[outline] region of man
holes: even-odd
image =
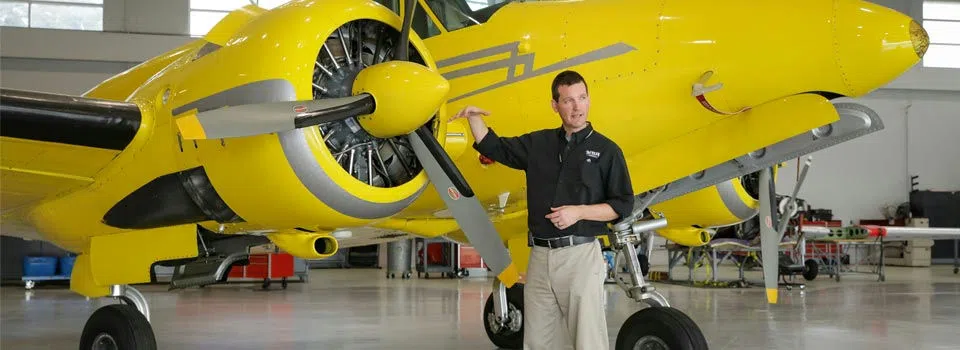
[[[609,348],[603,301],[603,285],[606,274],[606,266],[597,237],[607,231],[607,223],[629,216],[633,208],[633,192],[624,157],[619,146],[595,130],[587,119],[590,103],[587,85],[582,76],[574,71],[563,71],[556,76],[552,85],[552,108],[559,114],[562,124],[559,128],[541,130],[514,137],[500,137],[481,119],[490,113],[470,105],[450,119],[467,118],[475,141],[474,148],[487,157],[512,168],[526,171],[528,222],[532,247],[524,290],[524,347],[528,349],[562,349],[569,341],[578,349],[601,350]]]

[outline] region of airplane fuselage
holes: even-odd
[[[886,12],[859,10],[867,3],[826,1],[782,4],[691,2],[608,1],[516,3],[503,7],[487,22],[411,43],[451,84],[449,99],[437,118],[442,121],[466,105],[475,105],[493,112],[485,121],[501,135],[509,136],[559,126],[559,119],[550,107],[550,82],[559,71],[572,68],[586,77],[592,101],[589,116],[594,128],[619,144],[627,160],[636,193],[643,192],[838,119],[825,95],[859,96],[906,69],[916,57],[910,41],[909,19],[898,25],[906,33],[880,34],[881,28],[839,28],[856,15],[869,24],[884,23]],[[149,218],[118,226],[102,218],[124,199],[162,176],[186,178],[202,169],[198,182],[216,190],[212,206],[225,206],[241,220],[219,226],[204,207],[204,220],[173,220],[165,224],[184,225],[199,221],[224,232],[302,228],[324,232],[355,226],[372,226],[434,236],[456,231],[456,223],[443,213],[445,206],[422,173],[400,186],[378,187],[340,167],[317,128],[234,139],[186,141],[179,138],[174,118],[190,106],[211,106],[312,98],[311,80],[326,37],[358,15],[399,28],[400,23],[389,10],[357,2],[333,1],[314,5],[294,4],[259,16],[236,14],[234,21],[222,23],[207,37],[214,45],[198,40],[93,88],[88,96],[136,102],[144,113],[140,129],[127,148],[100,171],[91,186],[40,204],[29,211],[30,222],[48,239],[74,251],[84,251],[88,237],[148,226]],[[483,165],[470,145],[473,141],[464,121],[437,124],[437,135],[483,204],[502,210],[501,234],[505,240],[525,235],[524,174],[499,164]],[[736,179],[730,180],[734,196],[751,210],[734,214],[723,199],[724,193],[713,186],[657,205],[675,228],[725,226],[754,215],[755,204]],[[738,114],[711,112],[691,94],[691,87],[707,70],[714,73],[708,84],[723,83],[723,88],[706,95],[713,108]],[[836,45],[850,42],[852,34],[873,44]],[[130,205],[151,209],[151,203],[129,200]],[[864,52],[874,54],[869,62],[856,57]],[[882,45],[868,39],[885,38]],[[282,23],[307,22],[294,27]]]

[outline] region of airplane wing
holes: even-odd
[[[13,211],[44,199],[84,187],[92,183],[96,174],[113,160],[131,142],[140,126],[141,114],[136,104],[74,96],[8,89],[0,89],[0,172],[3,185],[0,189],[0,210],[3,214],[5,227]]]

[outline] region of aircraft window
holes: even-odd
[[[439,20],[440,20],[448,31],[452,31],[474,25],[485,23],[494,12],[500,8],[513,0],[425,0]]]
[[[390,9],[399,15],[399,9],[400,7],[399,0],[377,0],[375,1],[386,7]]]
[[[418,4],[415,9],[411,27],[417,34],[420,38],[425,39],[438,35],[441,33],[434,23],[420,4]]]

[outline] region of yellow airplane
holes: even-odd
[[[649,334],[674,348],[701,348],[707,344],[696,323],[670,305],[639,273],[635,244],[655,233],[680,244],[695,246],[709,242],[709,228],[739,223],[760,213],[759,198],[770,190],[747,191],[740,177],[761,172],[771,185],[768,169],[780,162],[881,129],[877,114],[860,105],[832,103],[833,97],[860,97],[897,77],[919,61],[928,46],[926,32],[906,15],[858,0],[782,1],[487,1],[475,8],[465,0],[328,0],[291,2],[270,11],[250,5],[230,13],[204,37],[158,56],[109,79],[78,97],[8,89],[1,91],[3,234],[46,240],[79,254],[71,276],[71,290],[87,297],[116,297],[125,303],[100,308],[90,316],[81,338],[81,349],[100,341],[128,349],[156,348],[146,300],[130,285],[149,281],[154,264],[179,266],[173,288],[221,282],[230,266],[243,262],[248,247],[269,242],[296,256],[313,259],[334,255],[338,248],[407,238],[444,236],[475,246],[497,278],[484,315],[490,341],[504,348],[519,348],[522,341],[522,282],[528,254],[523,173],[478,156],[464,120],[447,123],[450,114],[471,104],[493,112],[486,120],[501,136],[560,126],[550,106],[550,82],[562,69],[574,69],[587,78],[593,106],[590,121],[624,150],[637,198],[634,214],[612,225],[608,242],[625,257],[630,274],[624,287],[630,297],[649,306],[626,320],[617,338],[617,349],[631,348]]]

